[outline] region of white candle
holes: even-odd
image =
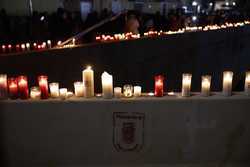
[[[94,72],[91,68],[90,66],[86,68],[82,73],[84,88],[84,97],[91,98],[89,97],[94,97]]]
[[[210,95],[211,81],[211,76],[207,75],[206,76],[202,76],[202,91],[201,92],[202,96],[209,96]]]
[[[114,96],[117,98],[121,98],[122,96],[122,88],[120,87],[115,87],[114,90]]]
[[[59,83],[51,83],[49,84],[50,90],[50,94],[52,98],[58,98],[59,96]]]
[[[74,83],[75,95],[77,97],[83,97],[84,95],[84,86],[82,82],[76,82]]]
[[[192,74],[183,74],[182,85],[182,96],[184,97],[188,97],[192,94],[190,93],[191,91],[191,84]]]
[[[141,96],[142,88],[141,86],[134,86],[134,96],[136,97],[140,97]]]
[[[60,96],[62,99],[66,99],[68,94],[67,93],[67,88],[61,88],[60,90],[59,88]]]
[[[26,47],[29,52],[30,50],[30,43],[26,43]]]
[[[233,72],[229,71],[225,71],[224,73],[223,71],[223,95],[226,96],[231,96],[232,94],[232,86],[233,76]]]
[[[123,91],[124,97],[127,97],[128,98],[133,96],[133,86],[131,85],[124,85]]]
[[[48,40],[47,43],[49,50],[51,47],[51,40]]]
[[[113,79],[112,75],[111,75],[106,72],[104,72],[101,77],[102,81],[102,93],[104,98],[112,98],[113,96]]]
[[[30,98],[34,100],[42,98],[41,97],[41,91],[39,87],[32,87],[30,93]]]
[[[22,51],[25,51],[25,44],[22,44],[21,47]]]
[[[8,90],[7,85],[7,75],[5,74],[0,74],[0,99],[2,99],[7,98],[7,94]]]
[[[250,71],[248,71],[247,73],[246,71],[245,85],[245,92],[247,96],[250,96]]]

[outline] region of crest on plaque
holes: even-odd
[[[114,146],[117,151],[139,151],[143,148],[144,142],[144,126],[145,114],[141,113],[118,112],[117,112],[113,113],[113,140]]]

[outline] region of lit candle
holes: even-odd
[[[88,98],[93,97],[94,97],[94,72],[91,68],[90,66],[86,68],[82,73],[84,88],[84,96]]]
[[[33,46],[34,50],[37,50],[37,43],[33,43]]]
[[[250,71],[248,71],[247,73],[246,71],[245,85],[245,92],[247,96],[250,96]]]
[[[48,99],[49,95],[48,88],[48,77],[46,76],[39,76],[38,79],[39,86],[41,91],[41,98],[44,99]]]
[[[69,91],[67,91],[67,98],[69,98],[73,96],[75,94],[73,92]]]
[[[16,46],[16,51],[19,52],[20,50],[20,45],[18,43]]]
[[[76,82],[74,83],[75,95],[77,97],[83,97],[84,95],[84,86],[82,82]]]
[[[30,98],[34,100],[40,99],[41,97],[41,91],[39,87],[32,87],[30,91]]]
[[[76,43],[76,39],[74,38],[73,37],[72,42],[72,43],[74,47]]]
[[[12,50],[12,45],[10,44],[9,43],[8,48],[9,52],[13,51]]]
[[[18,97],[18,88],[17,79],[15,78],[9,78],[8,81],[9,97],[12,99],[17,99]]]
[[[164,77],[161,75],[157,76],[155,76],[155,96],[158,97],[162,97],[164,94]]]
[[[21,47],[22,51],[25,51],[25,44],[22,44]]]
[[[133,86],[131,85],[124,85],[123,90],[124,97],[127,97],[128,98],[133,96]]]
[[[136,97],[140,97],[142,92],[142,87],[140,86],[134,86],[134,96]]]
[[[102,81],[102,94],[104,98],[112,98],[113,96],[113,79],[112,75],[111,75],[106,72],[104,72],[101,77]]]
[[[202,96],[209,96],[210,95],[211,81],[211,76],[207,75],[206,76],[202,76],[202,93],[201,91]]]
[[[2,45],[2,52],[5,53],[6,51],[6,46],[4,45]]]
[[[50,94],[52,98],[58,98],[59,96],[59,83],[51,83],[49,84],[50,90]]]
[[[191,94],[191,85],[192,75],[190,74],[183,74],[182,85],[182,96],[185,97],[189,97]]]
[[[8,91],[7,84],[7,75],[5,74],[0,74],[0,99],[4,99],[7,98]]]
[[[59,47],[61,45],[61,41],[58,41],[57,44]]]
[[[51,40],[48,40],[47,43],[49,50],[51,47]]]
[[[122,96],[122,88],[120,87],[115,87],[114,90],[114,96],[117,98],[121,98]]]
[[[29,52],[30,50],[30,43],[26,43],[26,47]]]
[[[231,96],[232,94],[232,86],[233,76],[233,72],[229,71],[225,71],[224,73],[223,71],[223,95],[226,96]]]
[[[19,94],[21,99],[27,99],[29,96],[28,81],[26,76],[19,76],[18,79],[18,84]]]
[[[60,92],[60,96],[62,99],[66,99],[67,97],[67,88],[62,88],[58,91]]]
[[[42,44],[42,48],[45,49],[46,47],[46,42],[43,42]]]

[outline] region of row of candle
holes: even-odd
[[[17,99],[18,97],[22,99],[28,99],[30,95],[31,99],[48,99],[49,97],[56,98],[60,97],[64,99],[70,96],[73,96],[73,93],[68,91],[66,88],[59,88],[59,83],[52,83],[48,84],[48,76],[38,76],[38,87],[32,87],[29,94],[28,80],[26,76],[20,76],[17,78],[11,78],[7,79],[7,74],[0,74],[0,98],[7,98],[8,96],[12,99]],[[134,96],[137,97],[141,96],[142,92],[142,87],[129,85],[124,85],[122,94],[122,87],[117,87],[113,88],[113,76],[106,72],[104,72],[101,77],[102,83],[102,97],[108,99],[115,97],[130,97]],[[95,96],[94,89],[94,71],[89,67],[82,71],[83,82],[74,82],[75,96],[78,97],[84,97],[89,98]],[[223,74],[223,96],[231,96],[232,94],[233,72],[229,71],[225,71]],[[191,94],[191,90],[192,74],[183,74],[182,81],[182,97],[189,97]],[[211,81],[212,77],[210,75],[202,76],[201,85],[201,94],[204,96],[210,96],[211,88]],[[164,76],[160,75],[155,77],[155,87],[154,96],[159,97],[164,96]],[[246,72],[245,85],[245,92],[247,96],[250,96],[250,72]],[[50,89],[50,95],[48,94]]]
[[[168,32],[160,31],[149,31],[144,33],[144,37],[152,37],[165,35],[178,34],[187,32],[200,31],[218,30],[221,29],[236,27],[241,27],[250,24],[250,21],[243,21],[245,22],[231,23],[226,23],[222,25],[209,25],[202,27],[201,26],[199,27],[193,26],[195,27],[188,27],[174,31],[166,31]],[[117,41],[133,39],[138,39],[140,38],[140,34],[136,35],[131,33],[127,33],[125,34],[106,35],[101,35],[96,37],[96,41],[102,41],[100,42],[111,41]]]
[[[51,40],[47,40],[47,42],[42,42],[41,44],[35,43],[29,43],[17,44],[14,46],[10,45],[12,44],[2,45],[1,49],[2,53],[6,53],[21,52],[29,51],[34,50],[41,50],[48,49],[52,48],[52,44]]]

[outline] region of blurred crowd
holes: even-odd
[[[0,12],[0,43],[12,43],[32,41],[38,42],[50,39],[53,41],[64,40],[92,26],[101,21],[114,15],[112,12],[105,9],[100,13],[94,11],[88,14],[86,20],[82,20],[80,12],[70,12],[61,8],[59,8],[55,13],[49,14],[45,12],[43,13],[33,12],[32,16],[9,16],[3,8]],[[96,29],[85,36],[82,40],[88,42],[94,39],[95,36],[100,34],[119,33],[125,32],[142,33],[151,30],[176,30],[188,26],[203,26],[211,24],[222,24],[226,22],[236,22],[246,20],[246,16],[236,11],[218,11],[210,14],[204,13],[197,15],[184,13],[182,9],[175,9],[177,10],[172,10],[165,16],[161,15],[159,11],[154,14],[146,14],[135,11],[130,11],[121,15],[118,19],[112,21]]]

